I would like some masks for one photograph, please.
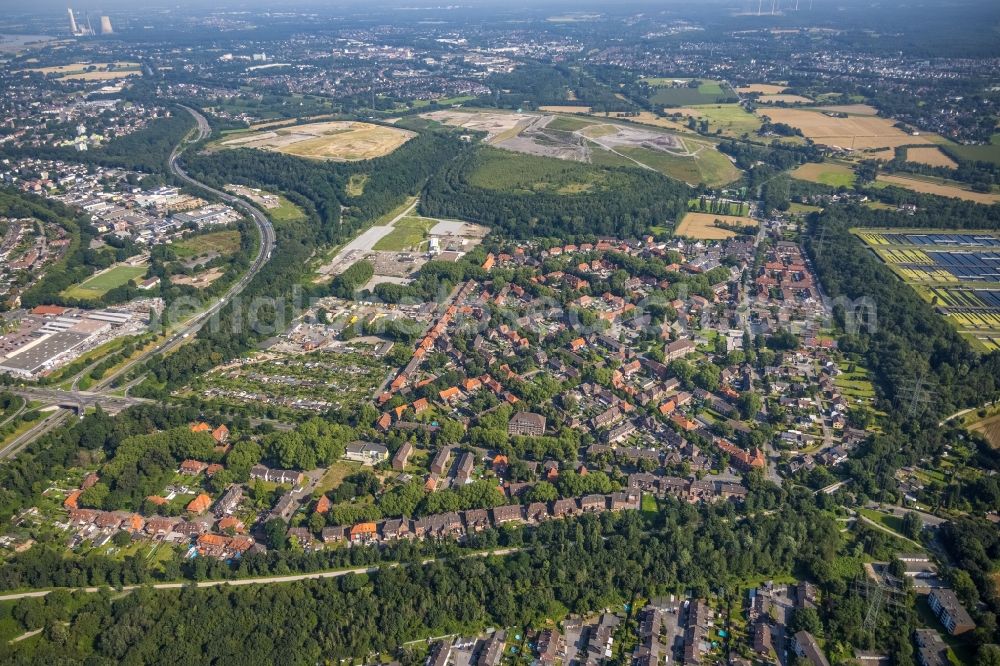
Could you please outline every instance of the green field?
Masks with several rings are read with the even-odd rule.
[[[991,143],[987,145],[961,145],[949,142],[941,143],[940,146],[946,153],[963,160],[978,161],[989,162],[993,164],[1000,165],[1000,132],[992,136]]]
[[[686,140],[691,151],[699,151],[696,156],[680,156],[660,151],[644,148],[619,148],[619,152],[665,175],[692,185],[703,183],[713,187],[727,184],[739,178],[741,173],[730,161],[710,144],[700,144]]]
[[[550,122],[546,127],[548,129],[572,132],[596,124],[602,121],[581,118],[564,116],[558,116]]]
[[[832,162],[806,163],[791,172],[793,178],[835,187],[852,187],[855,182],[855,173],[850,167]]]
[[[571,195],[589,192],[608,191],[629,187],[633,179],[625,171],[610,171],[599,166],[546,157],[533,156],[497,149],[487,148],[479,152],[473,161],[467,175],[468,183],[474,187],[528,194],[541,193]]]
[[[845,396],[865,399],[870,399],[875,397],[874,388],[866,373],[862,370],[851,373],[842,373],[834,378],[834,383],[841,391]]]
[[[674,107],[713,104],[735,101],[737,97],[736,93],[727,85],[717,81],[703,80],[697,88],[688,87],[685,83],[675,87],[667,80],[654,78],[645,80],[655,89],[649,100],[655,104],[666,107]]]
[[[414,216],[408,216],[397,221],[391,232],[376,242],[373,249],[379,251],[400,251],[417,248],[424,240],[432,227],[436,224],[438,220]]]
[[[302,210],[296,205],[283,196],[279,196],[279,206],[267,210],[267,214],[276,222],[285,222],[304,218],[305,216]]]
[[[193,236],[171,245],[171,247],[178,258],[184,259],[212,253],[217,253],[221,255],[227,255],[235,253],[240,248],[240,232],[233,230],[226,230]],[[299,210],[286,200],[281,199],[296,211]],[[277,207],[269,212],[272,216]]]
[[[89,278],[79,285],[75,285],[65,290],[62,295],[66,297],[87,300],[98,299],[112,289],[126,284],[131,280],[137,280],[146,274],[147,266],[137,266],[119,265],[106,270]]]
[[[738,104],[710,104],[708,105],[690,105],[686,107],[696,118],[708,120],[709,124],[709,132],[713,133],[719,130],[726,136],[740,137],[744,134],[750,134],[757,131],[762,126],[762,121],[755,115],[748,112]],[[680,119],[681,124],[687,121]]]

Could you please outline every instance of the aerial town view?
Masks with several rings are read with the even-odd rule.
[[[0,598],[0,664],[260,664],[354,666],[1000,666],[1000,4],[987,0],[711,0],[696,4],[669,0],[469,0],[461,5],[420,0],[70,2],[6,3],[0,17]]]

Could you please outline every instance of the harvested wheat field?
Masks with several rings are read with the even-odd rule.
[[[866,104],[859,103],[857,104],[831,105],[813,107],[811,110],[822,111],[827,111],[835,113],[842,113],[850,115],[869,116],[878,116],[878,110],[873,106]]]
[[[908,134],[893,126],[893,121],[885,118],[866,116],[833,117],[817,111],[785,108],[769,108],[758,113],[768,116],[772,122],[783,123],[800,129],[805,137],[813,140],[817,143],[847,150],[859,150],[873,148],[889,148],[925,141]]]
[[[416,134],[406,130],[361,122],[333,121],[242,133],[223,140],[217,145],[226,148],[254,148],[314,159],[345,161],[372,159],[389,154]]]
[[[715,225],[716,220],[734,226],[757,226],[757,221],[747,216],[720,215],[708,213],[687,212],[673,234],[677,236],[700,240],[721,240],[736,236],[735,232]]]
[[[937,183],[894,175],[878,175],[876,181],[922,193],[954,198],[985,204],[992,204],[1000,202],[1000,195],[989,193],[980,193],[967,190],[955,185]]]
[[[918,147],[906,149],[906,160],[910,162],[914,162],[936,167],[945,167],[953,169],[957,167],[957,163],[937,147]]]
[[[783,93],[787,88],[787,86],[771,84],[750,84],[736,89],[736,92],[743,94],[747,94],[758,93],[764,95],[777,95]]]

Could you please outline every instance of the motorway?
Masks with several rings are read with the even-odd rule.
[[[196,135],[192,141],[186,137],[172,152],[167,165],[174,175],[188,184],[212,193],[224,202],[249,214],[258,229],[261,241],[258,253],[248,270],[210,307],[192,316],[177,328],[173,335],[162,344],[147,351],[132,359],[98,382],[88,391],[64,391],[39,387],[21,387],[12,391],[26,398],[49,405],[78,405],[83,408],[99,403],[114,410],[145,402],[141,399],[115,396],[105,392],[118,378],[155,355],[162,355],[178,348],[190,339],[228,303],[241,293],[271,257],[276,241],[273,225],[263,212],[245,200],[207,186],[188,175],[178,163],[178,159],[188,145],[206,138],[212,133],[208,122],[199,112],[184,106],[197,122]],[[0,459],[9,458],[30,442],[61,424],[71,413],[67,410],[57,410],[0,450]]]

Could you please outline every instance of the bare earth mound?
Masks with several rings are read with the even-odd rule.
[[[343,161],[353,161],[377,158],[389,154],[416,134],[406,130],[367,123],[344,121],[335,121],[294,126],[247,133],[223,141],[218,145],[228,148],[246,147],[273,151],[306,158]]]

